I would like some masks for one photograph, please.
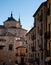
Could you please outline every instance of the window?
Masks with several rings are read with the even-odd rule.
[[[7,40],[3,39],[0,39],[1,42],[2,40],[2,42]]]
[[[16,56],[18,56],[18,53],[16,53]]]
[[[38,65],[40,64],[39,61],[39,52],[38,55]]]
[[[35,54],[35,60],[36,58],[36,52]]]
[[[35,37],[33,33],[32,33],[31,37],[32,41],[36,38]]]
[[[39,32],[39,26],[38,28],[38,34]]]
[[[29,52],[29,57],[31,57],[31,54]]]
[[[30,39],[30,34],[29,36],[29,41]]]
[[[43,19],[43,10],[41,10],[41,22]]]
[[[49,4],[47,12],[48,15],[50,15],[50,4]]]
[[[35,52],[36,50],[36,40],[34,44],[35,44]]]
[[[48,49],[49,47],[48,55],[50,55],[51,57],[50,52],[50,45],[51,45],[49,41],[48,47],[49,45]]]
[[[18,61],[16,59],[15,63],[18,64]]]
[[[9,50],[12,50],[13,49],[13,45],[11,44],[9,44]]]
[[[5,61],[3,64],[4,65],[6,65]]]
[[[27,45],[27,41],[26,39],[26,43]]]
[[[32,48],[32,52],[34,52],[35,49],[33,45],[31,48]]]
[[[41,44],[43,47],[43,38],[41,36]]]
[[[41,36],[41,44],[43,47],[43,38]]]
[[[41,22],[41,30],[40,28],[39,33],[42,37],[43,33],[43,24]]]
[[[34,20],[34,27],[36,27],[36,17]]]
[[[43,34],[43,24],[41,22],[41,30]]]
[[[39,45],[39,39],[38,41],[38,47]]]
[[[27,50],[26,48],[26,52],[27,54]]]
[[[49,25],[49,38],[50,36],[50,23]]]
[[[37,19],[38,21],[39,19],[39,13]]]
[[[43,11],[42,9],[39,15],[38,13],[38,20],[41,21],[43,20]]]
[[[41,52],[41,58],[43,61],[43,52]]]
[[[0,45],[0,50],[2,50],[4,46]]]
[[[21,58],[21,65],[24,65],[24,58]]]

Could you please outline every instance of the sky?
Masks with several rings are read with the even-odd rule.
[[[42,2],[47,1],[45,0],[0,0],[0,25],[3,25],[3,22],[9,17],[10,17],[12,11],[13,16],[17,21],[20,15],[20,17],[22,27],[23,28],[27,30],[30,30],[33,26],[34,20],[33,15],[36,11]]]

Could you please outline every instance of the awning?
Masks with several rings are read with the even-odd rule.
[[[51,57],[46,57],[45,61],[47,62],[51,61]]]

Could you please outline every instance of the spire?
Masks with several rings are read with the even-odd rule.
[[[22,27],[20,19],[20,14],[18,20],[18,21],[20,25],[21,29]]]
[[[20,20],[20,14],[19,16],[19,20],[18,18],[19,23],[21,23]]]
[[[11,18],[13,18],[13,15],[11,11]]]

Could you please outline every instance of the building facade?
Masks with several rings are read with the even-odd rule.
[[[26,52],[26,47],[22,46],[20,46],[16,48],[16,63],[19,65],[26,65],[26,59],[25,61],[26,55],[25,56]]]
[[[1,51],[0,58],[0,65],[15,65],[16,64],[17,65],[15,61],[16,61],[16,48],[20,46],[23,46],[23,48],[26,44],[26,40],[25,35],[27,31],[28,30],[23,29],[21,25],[20,19],[20,17],[18,21],[13,18],[13,15],[12,12],[10,18],[9,16],[7,20],[3,22],[3,25],[0,25],[0,53]]]
[[[33,16],[34,18],[34,25],[32,29],[28,32],[26,36],[27,36],[27,52],[28,50],[27,55],[27,65],[45,65],[45,61],[46,55],[45,56],[46,50],[46,41],[44,37],[46,35],[44,34],[47,30],[47,2],[43,2],[39,7]]]
[[[45,39],[47,40],[47,46],[46,44],[47,48],[46,50],[47,54],[46,52],[46,57],[45,62],[46,60],[46,65],[51,65],[51,0],[47,0],[47,30],[46,34],[47,34]]]
[[[31,27],[31,29],[26,35],[27,42],[26,49],[27,49],[26,56],[26,65],[34,65],[35,64],[34,60],[35,62],[35,57],[36,51],[35,53],[36,47],[36,30],[34,26],[32,29]]]
[[[37,10],[33,16],[35,20],[36,32],[36,59],[35,64],[38,65],[45,65],[45,47],[46,41],[44,37],[45,34],[44,34],[46,31],[47,25],[46,27],[47,23],[47,4],[46,3],[48,2],[43,2]]]

